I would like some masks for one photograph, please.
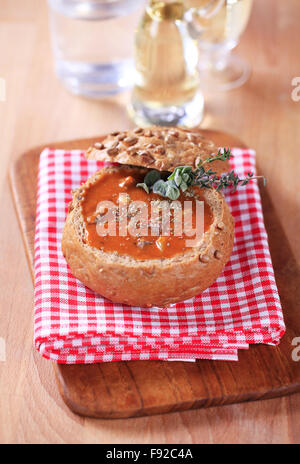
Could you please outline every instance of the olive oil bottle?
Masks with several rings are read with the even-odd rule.
[[[135,48],[136,77],[129,111],[136,124],[143,126],[154,124],[163,125],[175,125],[191,127],[200,123],[203,113],[203,97],[199,89],[198,63],[199,55],[197,43],[189,34],[187,24],[185,20],[185,8],[183,0],[169,1],[150,0],[136,33]]]

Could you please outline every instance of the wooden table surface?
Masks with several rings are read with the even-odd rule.
[[[126,97],[103,101],[91,101],[69,95],[53,75],[45,0],[1,0],[0,17],[0,77],[6,80],[6,102],[0,102],[0,199],[1,228],[0,232],[0,335],[6,342],[6,362],[0,361],[0,443],[300,443],[300,394],[277,399],[136,419],[111,421],[85,419],[72,414],[64,404],[56,388],[51,363],[40,356],[33,347],[33,288],[9,188],[7,174],[9,166],[19,154],[30,147],[50,141],[92,136],[116,129],[131,127],[123,103]],[[251,79],[241,88],[230,92],[211,95],[206,99],[206,112],[202,126],[233,132],[258,151],[258,168],[268,179],[267,187],[291,247],[300,265],[300,191],[298,181],[300,174],[299,152],[300,142],[300,103],[291,99],[293,77],[300,75],[299,36],[300,8],[298,0],[283,2],[279,0],[255,0],[251,21],[237,50],[253,65]]]

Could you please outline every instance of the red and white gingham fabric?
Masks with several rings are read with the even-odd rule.
[[[166,360],[192,360],[197,359],[238,360],[238,349],[247,349],[251,343],[278,344],[285,330],[281,307],[273,271],[263,219],[260,196],[256,181],[238,189],[235,193],[226,192],[226,197],[235,220],[235,242],[232,257],[221,275],[213,285],[195,298],[176,304],[167,309],[134,307],[113,303],[90,290],[72,276],[61,252],[61,237],[72,189],[76,188],[100,167],[101,163],[86,161],[82,152],[77,150],[69,151],[45,149],[41,154],[39,170],[35,246],[35,325],[34,330],[35,346],[44,357],[60,363],[90,363],[107,361],[161,359]],[[255,151],[234,148],[231,162],[234,169],[241,177],[248,171],[255,172]]]

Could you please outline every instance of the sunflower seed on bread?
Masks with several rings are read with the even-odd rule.
[[[88,149],[86,153],[86,158],[92,160],[107,161],[130,165],[141,166],[162,171],[173,171],[177,166],[188,165],[196,167],[197,164],[213,154],[217,153],[218,149],[213,142],[207,139],[197,130],[190,130],[171,127],[160,127],[154,126],[146,129],[138,128],[121,132],[114,132],[98,142]],[[229,166],[227,161],[217,161],[209,163],[209,167],[219,175],[229,170]]]

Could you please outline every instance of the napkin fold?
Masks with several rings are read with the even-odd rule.
[[[247,349],[252,343],[278,344],[285,331],[285,327],[264,225],[260,196],[256,179],[233,193],[226,191],[225,195],[235,221],[235,239],[233,252],[230,260],[215,283],[199,295],[165,309],[157,308],[142,308],[113,303],[90,290],[72,276],[61,250],[61,238],[72,189],[76,188],[104,164],[86,160],[81,150],[70,151],[46,149],[41,153],[39,165],[35,245],[35,305],[34,338],[35,346],[43,356],[59,363],[88,363],[127,360],[193,360],[197,359],[238,360],[238,349]],[[232,167],[238,175],[243,176],[249,171],[255,172],[255,151],[232,148],[234,158],[230,160]]]

